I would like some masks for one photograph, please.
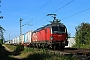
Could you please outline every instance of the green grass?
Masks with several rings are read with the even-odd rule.
[[[85,45],[80,45],[81,49],[82,48],[90,49],[90,45],[88,43],[87,45],[83,44]]]
[[[90,44],[77,44],[72,47],[79,48],[83,48],[90,49]]]
[[[13,52],[16,48],[16,46],[7,44],[3,44]]]
[[[67,56],[53,53],[54,52],[50,52],[50,50],[40,49],[33,48],[35,49],[31,48],[27,48],[26,46],[22,52],[21,50],[21,54],[18,56],[21,56],[23,59],[28,60],[77,60],[77,59],[71,56]],[[6,46],[14,51],[16,47],[17,46],[10,45],[6,45]],[[12,54],[10,57],[14,57]]]
[[[58,54],[56,54],[52,52],[51,52],[48,50],[38,49],[34,48],[36,49],[31,48],[27,48],[27,47],[23,50],[25,51],[22,51],[20,55],[22,58],[26,58],[26,60],[30,59],[31,60],[37,60],[35,59],[40,60],[78,60],[74,58],[71,57],[73,56],[66,56]]]

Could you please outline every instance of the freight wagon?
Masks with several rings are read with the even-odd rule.
[[[69,39],[68,37],[68,46],[64,46],[67,47],[73,47],[76,43],[76,41],[74,37],[70,37]]]
[[[23,41],[24,46],[30,46],[31,42],[31,39],[32,31],[29,31],[25,33],[24,36],[24,41],[23,39],[24,43]]]

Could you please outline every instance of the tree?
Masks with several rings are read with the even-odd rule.
[[[75,28],[76,30],[75,38],[77,45],[88,44],[90,44],[90,24],[88,23],[82,23]]]
[[[0,39],[0,43],[2,46],[3,43],[3,39]]]

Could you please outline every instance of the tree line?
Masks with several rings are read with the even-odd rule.
[[[76,45],[74,46],[79,47],[83,47],[81,46],[86,47],[84,46],[90,47],[89,44],[90,46],[90,24],[88,23],[82,22],[84,23],[82,23],[76,27],[75,28],[76,32],[75,35]]]

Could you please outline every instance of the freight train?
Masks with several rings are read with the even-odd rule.
[[[56,19],[55,15],[54,17],[54,21],[53,19],[52,23],[45,25],[47,26],[41,27],[33,31],[26,32],[26,33],[21,35],[21,44],[25,46],[36,47],[41,48],[39,47],[43,47],[55,49],[57,49],[61,48],[59,49],[63,48],[68,45],[68,40],[67,42],[68,36],[67,29],[65,25],[62,23],[60,23],[58,19]],[[20,36],[18,37],[17,37],[11,40],[13,41],[10,43],[14,44],[18,44],[20,41],[18,40],[20,40]]]

